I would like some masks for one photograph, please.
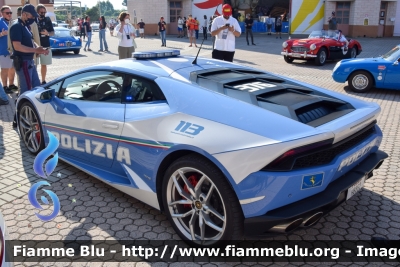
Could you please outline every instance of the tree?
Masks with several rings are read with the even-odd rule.
[[[127,0],[123,0],[122,4],[123,6],[127,6]]]
[[[99,19],[100,15],[99,8],[96,6],[93,7],[89,9],[87,9],[86,14],[87,15],[94,21],[97,21]]]

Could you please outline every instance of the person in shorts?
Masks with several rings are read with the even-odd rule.
[[[266,20],[267,30],[267,35],[272,35],[272,22],[273,22],[271,17],[267,16]]]
[[[188,18],[187,23],[188,35],[190,43],[189,47],[192,47],[192,42],[197,47],[196,43],[195,34],[195,28],[197,23],[195,19],[192,18],[192,15],[189,15]]]
[[[45,17],[46,11],[46,9],[44,5],[40,4],[36,7],[36,10],[39,15],[38,22],[37,22],[40,35],[40,43],[43,48],[48,49],[48,53],[47,55],[43,54],[40,55],[41,73],[42,80],[41,84],[46,84],[46,82],[47,66],[52,64],[52,56],[50,44],[50,39],[49,37],[54,35],[54,30],[52,22],[50,18],[49,17]]]
[[[141,38],[145,38],[144,32],[145,24],[143,21],[143,19],[140,19],[142,20],[138,23],[139,29],[139,33]]]
[[[179,15],[178,20],[178,34],[177,38],[181,38],[185,37],[183,35],[183,23],[184,23],[182,18]]]
[[[19,88],[14,85],[15,71],[13,67],[13,62],[10,57],[10,53],[8,49],[8,42],[7,40],[8,36],[9,24],[11,20],[12,14],[10,6],[3,6],[1,9],[1,13],[2,17],[0,19],[0,56],[1,78],[2,83],[4,86],[3,90],[7,93],[12,93],[12,90],[16,90]],[[8,84],[9,81],[9,86]]]

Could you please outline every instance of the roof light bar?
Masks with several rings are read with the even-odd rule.
[[[180,55],[180,51],[178,50],[160,50],[158,51],[154,51],[136,52],[132,53],[132,58],[141,59],[161,58],[162,58],[178,56]]]

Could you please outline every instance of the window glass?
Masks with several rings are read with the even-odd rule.
[[[336,9],[336,14],[337,22],[340,24],[349,24],[350,10],[350,6],[351,2],[337,2]]]
[[[171,8],[170,13],[171,16],[175,16],[176,14],[176,10],[172,9]]]
[[[157,84],[153,81],[145,79],[144,78],[131,75],[125,75],[123,82],[123,102],[128,103],[139,103],[166,100],[165,97],[160,89]]]
[[[176,17],[175,16],[171,16],[170,18],[170,22],[176,22]]]
[[[182,8],[182,2],[175,2],[175,8]]]
[[[62,83],[62,81],[59,82],[54,84],[53,84],[49,86],[44,87],[47,89],[54,89],[56,94],[57,95],[60,89],[60,87]]]
[[[108,71],[92,71],[90,72],[81,73],[65,79],[59,97],[60,99],[73,100],[97,101],[104,102],[114,102],[121,103],[121,97],[122,93],[121,91],[124,74]]]
[[[175,8],[175,2],[171,1],[170,4],[170,8]]]

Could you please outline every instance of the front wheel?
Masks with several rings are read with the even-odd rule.
[[[41,125],[38,114],[30,103],[26,102],[19,108],[18,116],[19,126],[20,133],[24,143],[27,148],[31,153],[36,155],[39,152],[44,148],[44,138]]]
[[[293,58],[286,56],[284,56],[284,58],[285,62],[290,63],[291,63],[295,60]]]
[[[349,76],[348,82],[349,86],[352,91],[359,93],[364,93],[371,89],[373,85],[374,82],[372,77],[371,74],[365,71],[357,71],[353,73]]]
[[[80,49],[72,51],[75,53],[73,54],[79,54],[80,53]]]
[[[203,246],[220,245],[226,240],[240,240],[243,236],[243,227],[244,219],[240,204],[234,192],[225,177],[218,168],[205,159],[197,155],[192,154],[183,157],[173,162],[166,172],[163,181],[162,194],[164,208],[171,223],[174,229],[183,240],[193,246]]]
[[[316,65],[320,66],[324,65],[327,59],[328,53],[327,55],[327,51],[323,46],[319,51],[316,58],[315,57],[315,61]]]

